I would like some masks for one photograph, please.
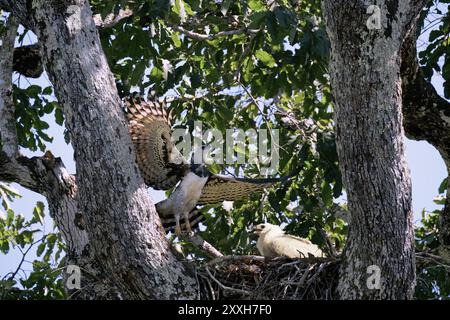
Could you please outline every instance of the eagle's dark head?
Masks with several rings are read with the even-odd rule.
[[[210,176],[210,172],[207,169],[205,165],[205,164],[201,163],[203,164],[191,164],[191,171],[200,177],[206,177]]]

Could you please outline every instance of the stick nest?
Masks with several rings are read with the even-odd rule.
[[[210,299],[214,300],[225,299],[243,299],[272,300],[337,299],[336,290],[339,272],[339,260],[335,258],[315,258],[293,259],[282,258],[268,259],[258,256],[227,256],[217,258],[209,262],[198,270],[198,277],[200,285],[200,299]]]

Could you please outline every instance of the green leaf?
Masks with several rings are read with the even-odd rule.
[[[271,68],[275,66],[276,63],[275,60],[272,55],[267,52],[263,50],[259,50],[255,52],[256,57],[262,62],[262,63]]]
[[[445,205],[446,199],[446,198],[442,196],[438,196],[434,198],[433,201],[436,204],[441,205]]]
[[[322,193],[321,195],[325,205],[328,207],[331,207],[332,203],[333,195],[332,190],[329,183],[324,182],[322,185]]]
[[[43,203],[39,201],[36,205],[33,211],[33,216],[38,223],[39,221],[42,225],[44,221],[44,215],[45,217],[44,210],[44,203]]]
[[[45,242],[41,242],[37,248],[36,254],[39,258],[41,256],[44,251],[46,247],[46,243]]]
[[[251,22],[249,26],[249,28],[260,28],[265,22],[265,20],[267,16],[267,11],[263,11],[259,12],[256,12],[250,16],[250,20]]]
[[[234,111],[226,107],[222,106],[221,105],[218,109],[218,111],[220,115],[223,119],[224,121],[228,122],[232,120],[234,116]]]
[[[55,111],[55,122],[59,125],[61,126],[63,124],[64,120],[64,116],[62,110],[60,108],[56,108]]]
[[[142,60],[138,62],[133,71],[132,76],[130,80],[131,85],[138,85],[141,81],[144,74],[145,70],[147,66],[147,61],[143,60]]]
[[[0,240],[0,251],[4,253],[5,254],[7,254],[8,253],[10,249],[10,245],[8,241],[9,240]]]
[[[444,178],[444,179],[440,185],[438,190],[440,194],[445,193],[447,191],[448,185],[448,178]]]
[[[171,38],[175,46],[175,47],[179,48],[181,45],[180,35],[176,32],[174,32],[171,34]]]
[[[186,13],[191,16],[195,14],[195,13],[192,9],[191,7],[187,2],[183,1]]]
[[[273,10],[279,25],[284,29],[286,29],[293,25],[295,25],[295,18],[292,14],[292,13],[280,7],[277,7]]]
[[[259,0],[249,0],[248,3],[249,8],[254,11],[261,11],[266,9],[265,3],[263,1]]]
[[[12,209],[8,209],[7,212],[6,225],[11,225],[14,219],[15,214],[14,213]]]
[[[43,95],[51,95],[53,92],[53,90],[51,86],[44,88],[42,92]]]
[[[163,71],[156,67],[153,67],[151,72],[150,75],[150,80],[153,82],[159,82],[163,80]]]
[[[40,86],[36,85],[30,85],[26,90],[26,95],[27,93],[30,97],[34,97],[41,93],[42,88]]]
[[[434,41],[439,37],[443,35],[442,31],[438,30],[432,30],[430,33],[429,37],[429,41],[432,42]]]
[[[3,191],[7,193],[7,195],[11,198],[9,199],[16,198],[20,198],[22,197],[18,190],[17,190],[10,185],[5,184],[1,183],[0,182],[0,191],[2,191],[1,189],[3,189]]]
[[[221,13],[225,16],[227,13],[232,2],[232,0],[223,0],[222,2],[221,9]]]
[[[29,231],[31,230],[25,230],[18,236],[21,236],[22,242],[23,240],[22,244],[29,244],[33,242],[33,234],[39,230],[35,230]]]

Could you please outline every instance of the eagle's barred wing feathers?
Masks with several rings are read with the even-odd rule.
[[[235,201],[243,199],[247,197],[252,193],[257,192],[261,192],[279,182],[281,180],[276,178],[272,179],[257,179],[237,178],[219,175],[212,175],[204,187],[200,198],[198,202],[199,205],[213,204],[225,201]]]
[[[172,161],[185,164],[185,161],[176,149],[171,139],[171,123],[172,117],[160,103],[156,102],[146,102],[139,98],[129,98],[125,101],[126,115],[129,122],[129,128],[133,144],[135,148],[137,163],[146,184],[156,189],[166,190],[174,187],[181,177],[176,171],[176,167]]]

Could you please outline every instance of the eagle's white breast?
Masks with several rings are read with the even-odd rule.
[[[180,205],[185,208],[185,210],[191,211],[195,206],[202,195],[202,191],[204,186],[208,180],[208,177],[201,177],[190,171],[182,180],[177,188],[180,191],[179,204]]]

